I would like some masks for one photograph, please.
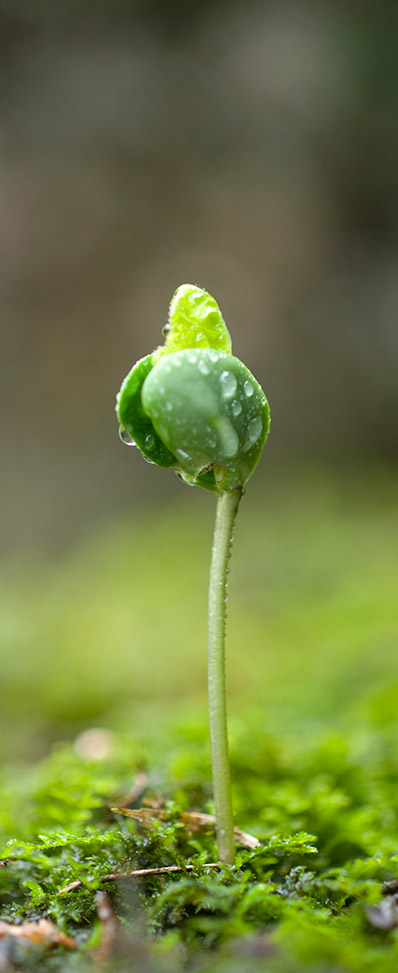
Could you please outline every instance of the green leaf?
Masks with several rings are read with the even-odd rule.
[[[31,880],[27,880],[22,883],[22,887],[30,890],[31,904],[35,906],[40,905],[46,897],[46,894],[42,887],[38,882]]]
[[[169,352],[176,352],[184,349],[201,348],[208,348],[231,353],[231,341],[229,333],[220,310],[214,298],[206,291],[192,284],[183,284],[176,291],[170,304],[168,325],[166,327],[166,347]]]
[[[268,403],[261,387],[243,363],[231,355],[231,340],[217,303],[211,295],[194,285],[183,284],[175,293],[171,302],[165,344],[135,364],[126,377],[118,394],[116,408],[122,440],[139,448],[146,460],[162,467],[173,466],[178,476],[188,484],[219,492],[236,490],[248,480],[256,466],[269,432],[270,414]]]
[[[142,387],[142,405],[160,439],[176,458],[175,469],[188,483],[202,485],[200,478],[212,469],[216,489],[233,490],[247,481],[256,466],[269,431],[270,417],[268,402],[259,384],[243,363],[233,356],[210,349],[183,350],[161,359],[149,373]]]
[[[155,430],[150,419],[142,408],[141,394],[143,383],[153,366],[152,355],[148,355],[137,362],[126,377],[117,396],[116,410],[121,429],[121,437],[125,429],[133,443],[137,446],[148,461],[162,467],[167,467],[175,464],[175,457],[162,442]]]

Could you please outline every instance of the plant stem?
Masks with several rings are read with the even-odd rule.
[[[228,564],[233,537],[233,527],[242,492],[240,488],[233,491],[220,493],[218,497],[210,574],[209,603],[208,660],[208,683],[210,730],[213,784],[218,849],[220,860],[227,864],[235,864],[235,846],[228,747],[226,701],[225,668],[225,638]]]

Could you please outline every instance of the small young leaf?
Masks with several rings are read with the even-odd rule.
[[[166,327],[166,346],[170,353],[185,349],[200,348],[210,348],[231,353],[231,339],[220,310],[214,298],[206,291],[192,284],[183,284],[176,290],[170,304],[168,325]]]

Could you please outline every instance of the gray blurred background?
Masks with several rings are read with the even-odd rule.
[[[132,505],[185,491],[171,473],[149,467],[118,441],[114,410],[115,391],[135,360],[158,345],[172,292],[181,282],[194,282],[215,294],[232,334],[234,352],[250,367],[269,395],[273,417],[272,435],[258,474],[264,485],[268,475],[297,462],[343,464],[390,463],[396,455],[396,383],[398,287],[398,11],[395,3],[256,2],[191,2],[159,0],[2,0],[0,225],[1,271],[1,542],[6,549],[62,546],[99,521]]]

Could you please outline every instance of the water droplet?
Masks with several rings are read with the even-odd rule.
[[[218,352],[214,349],[210,349],[208,352],[208,356],[212,362],[216,362],[219,360],[220,356],[219,352]]]
[[[220,382],[222,389],[222,395],[225,400],[229,400],[232,399],[236,391],[237,386],[237,382],[235,376],[231,373],[226,370],[221,373],[220,378]]]
[[[246,380],[244,383],[244,391],[247,397],[250,398],[254,393],[254,388],[250,381]]]
[[[173,408],[173,404],[168,399],[165,403],[165,407],[166,411],[171,412]]]
[[[119,436],[122,442],[127,445],[130,446],[136,446],[136,444],[133,440],[128,431],[121,426],[119,426]]]
[[[197,353],[194,349],[193,351],[188,351],[187,355],[187,359],[190,364],[195,364],[197,361]]]
[[[234,400],[231,404],[231,409],[232,413],[235,417],[239,415],[242,411],[242,405],[240,401],[238,400]]]
[[[177,447],[176,451],[176,455],[180,460],[185,461],[190,461],[190,457],[188,453],[185,451]]]
[[[244,444],[244,451],[246,451],[252,447],[256,443],[259,438],[261,434],[263,429],[263,425],[261,417],[257,416],[249,422],[247,429],[246,436]]]
[[[172,365],[175,367],[181,367],[182,363],[182,359],[179,354],[176,353],[172,355],[170,363]]]
[[[202,375],[207,376],[209,373],[209,368],[205,360],[204,359],[200,359],[198,364],[198,368]]]
[[[196,478],[189,474],[182,472],[184,471],[178,472],[176,471],[179,478],[179,479],[187,485],[192,487],[196,485]]]
[[[152,434],[148,434],[145,438],[144,440],[144,444],[145,448],[149,450],[153,448],[155,444],[155,440],[153,435]]]
[[[217,430],[222,453],[225,458],[229,458],[237,454],[239,446],[239,441],[238,434],[229,420],[226,417],[222,416],[218,419],[217,426]]]

